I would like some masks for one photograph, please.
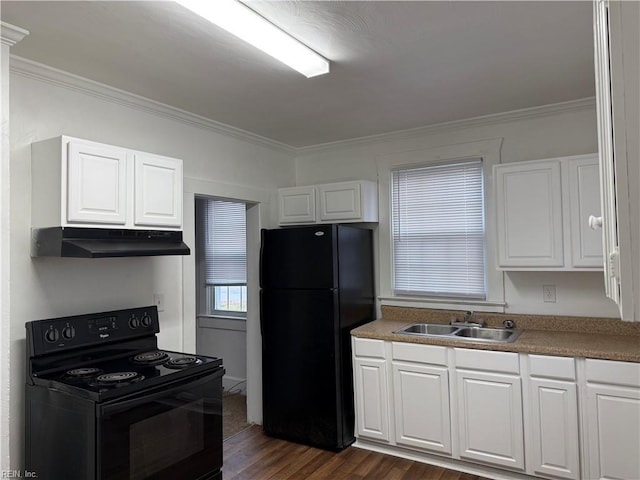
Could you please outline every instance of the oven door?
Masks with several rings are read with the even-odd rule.
[[[186,479],[193,480],[221,478],[220,470],[222,466],[222,376],[225,371],[221,368],[202,376],[194,377],[172,384],[157,387],[131,397],[100,406],[98,415],[97,480],[163,480]]]

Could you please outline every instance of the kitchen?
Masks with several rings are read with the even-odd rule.
[[[323,145],[331,140],[276,142],[202,117],[189,114],[104,85],[107,81],[96,84],[87,73],[101,66],[89,60],[70,74],[61,66],[54,70],[34,52],[31,58],[18,55],[17,49],[38,34],[37,28],[14,20],[15,24],[32,32],[9,50],[3,39],[3,55],[11,50],[11,72],[3,56],[3,115],[10,114],[10,146],[3,135],[2,193],[11,192],[9,198],[3,196],[3,215],[9,213],[9,223],[3,223],[3,307],[2,347],[5,363],[12,366],[2,371],[2,465],[20,465],[22,445],[22,391],[24,387],[24,323],[29,320],[135,306],[151,302],[154,292],[164,293],[165,306],[161,318],[161,347],[178,351],[194,351],[196,342],[195,311],[195,267],[192,257],[141,258],[86,261],[82,259],[30,258],[31,200],[30,143],[64,134],[184,159],[184,240],[193,246],[194,195],[199,194],[238,199],[254,205],[248,212],[248,278],[249,298],[247,326],[248,383],[255,393],[248,397],[249,421],[261,422],[260,381],[260,339],[257,292],[259,227],[277,227],[277,188],[352,180],[378,181],[378,161],[387,155],[501,138],[500,157],[504,163],[586,154],[597,151],[596,107],[591,80],[580,95],[513,108],[504,108],[485,118],[479,113],[456,118],[457,122],[415,125],[387,130],[386,135],[348,141],[368,134],[354,130],[339,143]],[[616,305],[604,297],[602,272],[518,272],[501,273],[506,313],[619,318]],[[587,57],[591,55],[591,4],[579,10],[584,26],[581,37]],[[542,285],[556,285],[556,303],[543,302]],[[387,281],[383,265],[377,265],[377,285],[381,289]],[[3,2],[3,21],[10,22],[11,2]],[[561,18],[568,22],[575,17],[570,9]],[[10,79],[10,107],[5,100]],[[410,126],[417,128],[394,134],[391,130],[406,130]],[[378,296],[387,297],[388,292],[379,289]],[[145,55],[161,54],[151,49]],[[10,166],[4,163],[10,151]],[[46,49],[39,55],[52,56]],[[11,211],[4,212],[7,200]]]

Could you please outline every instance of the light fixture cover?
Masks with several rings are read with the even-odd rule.
[[[298,41],[240,2],[235,0],[177,0],[177,3],[199,15],[294,69],[309,78],[329,72],[329,61]]]

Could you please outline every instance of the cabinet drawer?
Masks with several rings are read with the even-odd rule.
[[[535,376],[565,380],[575,380],[576,376],[575,366],[575,362],[574,358],[564,357],[558,357],[539,355],[528,355],[530,375]]]
[[[360,338],[353,337],[354,343],[353,347],[355,356],[361,356],[381,358],[385,359],[385,343],[383,340]]]
[[[455,364],[457,368],[477,370],[485,370],[493,372],[519,374],[519,358],[517,353],[509,352],[502,352],[455,348]]]
[[[397,360],[447,366],[447,347],[440,346],[426,345],[408,343],[392,342],[393,360]]]
[[[640,363],[590,359],[586,359],[586,377],[587,381],[619,385],[625,385],[635,387],[640,387]]]

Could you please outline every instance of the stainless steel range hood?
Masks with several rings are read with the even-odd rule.
[[[177,255],[190,255],[190,249],[182,240],[182,231],[140,230],[101,228],[51,227],[49,228],[32,229],[32,240],[31,257],[44,256],[90,258]]]

